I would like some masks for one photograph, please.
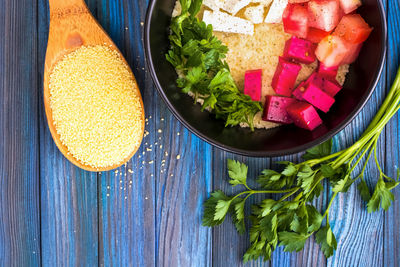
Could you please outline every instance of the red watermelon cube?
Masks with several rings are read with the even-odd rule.
[[[306,39],[312,42],[317,44],[318,43],[324,38],[330,34],[330,32],[327,32],[316,28],[310,27],[309,26],[307,38]]]
[[[342,10],[343,10],[345,14],[348,14],[354,11],[359,7],[363,4],[362,3],[361,0],[339,0],[340,2],[340,6]]]
[[[337,0],[311,0],[308,4],[308,9],[309,27],[312,27],[328,32],[332,31],[338,24],[341,17],[341,12],[339,4]]]
[[[308,34],[308,13],[307,6],[302,4],[288,4],[285,9],[282,17],[284,29],[285,32],[298,37],[302,38],[306,38]]]
[[[358,44],[363,42],[367,40],[369,36],[373,29],[371,28],[359,14],[350,14],[344,16],[340,21],[333,34],[342,38],[346,41],[353,44]]]

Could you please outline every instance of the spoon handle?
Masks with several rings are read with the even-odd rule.
[[[86,3],[82,0],[49,0],[49,2],[50,12],[51,16],[56,15],[56,17],[62,18],[63,16],[67,16],[72,14],[87,13],[88,9]]]

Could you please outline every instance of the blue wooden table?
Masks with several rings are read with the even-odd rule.
[[[242,266],[241,258],[248,245],[248,237],[238,235],[229,221],[214,229],[201,227],[202,203],[213,189],[221,189],[229,193],[231,189],[226,178],[226,160],[232,158],[249,163],[250,176],[254,177],[275,160],[299,160],[299,155],[276,159],[240,157],[214,148],[188,132],[171,114],[157,94],[147,70],[143,49],[143,25],[148,0],[88,0],[89,7],[125,55],[137,78],[143,95],[146,111],[148,133],[139,152],[126,166],[108,173],[89,173],[75,167],[64,158],[55,146],[48,129],[43,106],[42,84],[43,68],[48,30],[48,5],[46,0],[0,0],[0,266],[173,266]],[[286,253],[278,248],[270,262],[250,262],[247,266],[400,266],[400,190],[395,190],[396,201],[389,211],[370,214],[353,186],[347,194],[340,194],[332,206],[331,225],[338,241],[338,247],[334,256],[326,260],[313,240],[307,242],[304,250],[298,253]],[[372,118],[394,78],[400,55],[400,0],[384,0],[387,11],[389,33],[387,63],[375,93],[361,114],[334,139],[335,149],[342,148],[354,142]],[[399,166],[400,145],[399,119],[398,115],[388,125],[379,143],[379,157],[387,173],[394,176],[395,167]],[[377,169],[370,163],[366,174],[370,186],[377,180]],[[324,206],[330,194],[325,191],[318,204]]]

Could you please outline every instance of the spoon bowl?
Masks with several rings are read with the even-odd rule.
[[[117,47],[107,34],[92,15],[87,6],[83,0],[49,0],[50,8],[50,24],[47,51],[46,54],[44,76],[44,99],[45,111],[50,131],[55,143],[63,155],[71,162],[75,165],[85,170],[92,171],[106,171],[114,169],[126,163],[136,152],[140,145],[138,145],[126,159],[121,163],[104,168],[95,168],[84,164],[71,155],[68,149],[62,142],[59,135],[56,130],[52,114],[52,110],[50,104],[50,92],[49,85],[51,72],[58,62],[66,55],[83,46],[93,46],[100,45],[109,47],[112,50],[117,52],[126,65],[135,83],[134,89],[136,94],[140,98],[141,108],[140,113],[142,114],[143,128],[141,135],[143,138],[144,126],[144,111],[142,98],[135,78],[128,64]]]

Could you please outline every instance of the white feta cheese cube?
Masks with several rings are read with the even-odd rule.
[[[269,6],[272,2],[274,0],[252,0],[252,3],[259,3],[265,6],[265,7]]]
[[[222,7],[224,3],[224,0],[203,0],[203,5],[204,5],[209,8],[215,11],[219,11]]]
[[[265,20],[266,23],[281,23],[282,21],[282,16],[285,9],[288,3],[288,0],[274,0],[270,8]]]
[[[181,6],[180,1],[176,1],[176,3],[174,9],[172,13],[172,17],[176,17],[180,15],[182,11],[182,7]]]
[[[255,6],[251,6],[247,7],[244,13],[245,18],[255,24],[259,24],[263,22],[264,18],[264,5],[259,5]]]
[[[251,3],[252,0],[225,0],[225,1],[222,7],[221,8],[231,14],[234,15],[243,8],[247,6]]]
[[[254,24],[247,20],[232,16],[228,14],[218,11],[213,12],[206,10],[203,15],[203,20],[206,24],[210,24],[213,26],[213,30],[222,32],[231,33],[235,33],[253,35],[254,33]]]

